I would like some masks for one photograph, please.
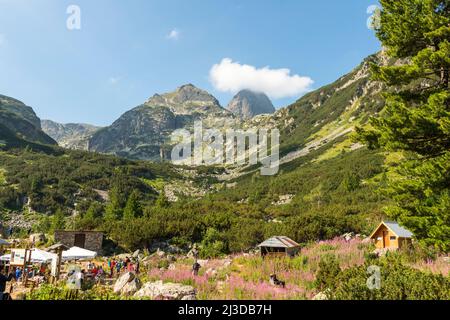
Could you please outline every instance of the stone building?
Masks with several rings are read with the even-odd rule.
[[[55,231],[55,241],[64,245],[68,247],[77,247],[97,252],[101,252],[103,243],[103,233],[96,231]]]

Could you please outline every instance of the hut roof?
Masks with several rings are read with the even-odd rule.
[[[299,247],[300,245],[291,239],[285,236],[276,236],[269,239],[268,239],[259,245],[257,246],[260,247],[264,247],[283,248],[292,248]]]
[[[380,224],[375,230],[370,237],[371,239],[374,235],[382,225],[386,226],[389,229],[398,237],[403,238],[412,238],[413,234],[408,230],[399,225],[397,222],[389,221],[384,221],[380,223]]]

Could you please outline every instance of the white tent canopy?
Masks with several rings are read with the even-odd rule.
[[[63,251],[62,256],[63,260],[75,260],[88,259],[92,259],[96,257],[97,256],[97,252],[92,251],[85,249],[84,249],[77,247],[73,247],[66,251]]]
[[[32,249],[31,256],[31,261],[35,263],[38,262],[48,262],[52,260],[55,256],[54,254],[38,249]]]
[[[31,262],[34,263],[44,263],[49,262],[53,259],[55,255],[42,250],[35,248],[37,249],[31,249]],[[12,254],[7,254],[0,257],[0,261],[10,261],[11,255]]]

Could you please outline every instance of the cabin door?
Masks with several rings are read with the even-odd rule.
[[[383,234],[383,247],[385,248],[389,248],[390,246],[390,240],[389,233],[388,231],[384,231]]]
[[[74,246],[81,248],[85,248],[86,236],[85,234],[75,234]]]

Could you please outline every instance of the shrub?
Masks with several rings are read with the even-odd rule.
[[[331,288],[336,282],[336,280],[341,271],[338,261],[334,255],[326,255],[319,261],[319,268],[316,277],[315,285],[318,289],[322,290]]]
[[[369,289],[367,282],[370,275],[367,271],[371,263],[366,263],[365,265],[348,269],[342,272],[337,278],[334,286],[330,287],[333,299],[342,300],[446,300],[450,299],[450,280],[439,274],[434,274],[420,271],[404,265],[397,256],[391,256],[372,263],[380,268],[381,274],[381,289]]]

